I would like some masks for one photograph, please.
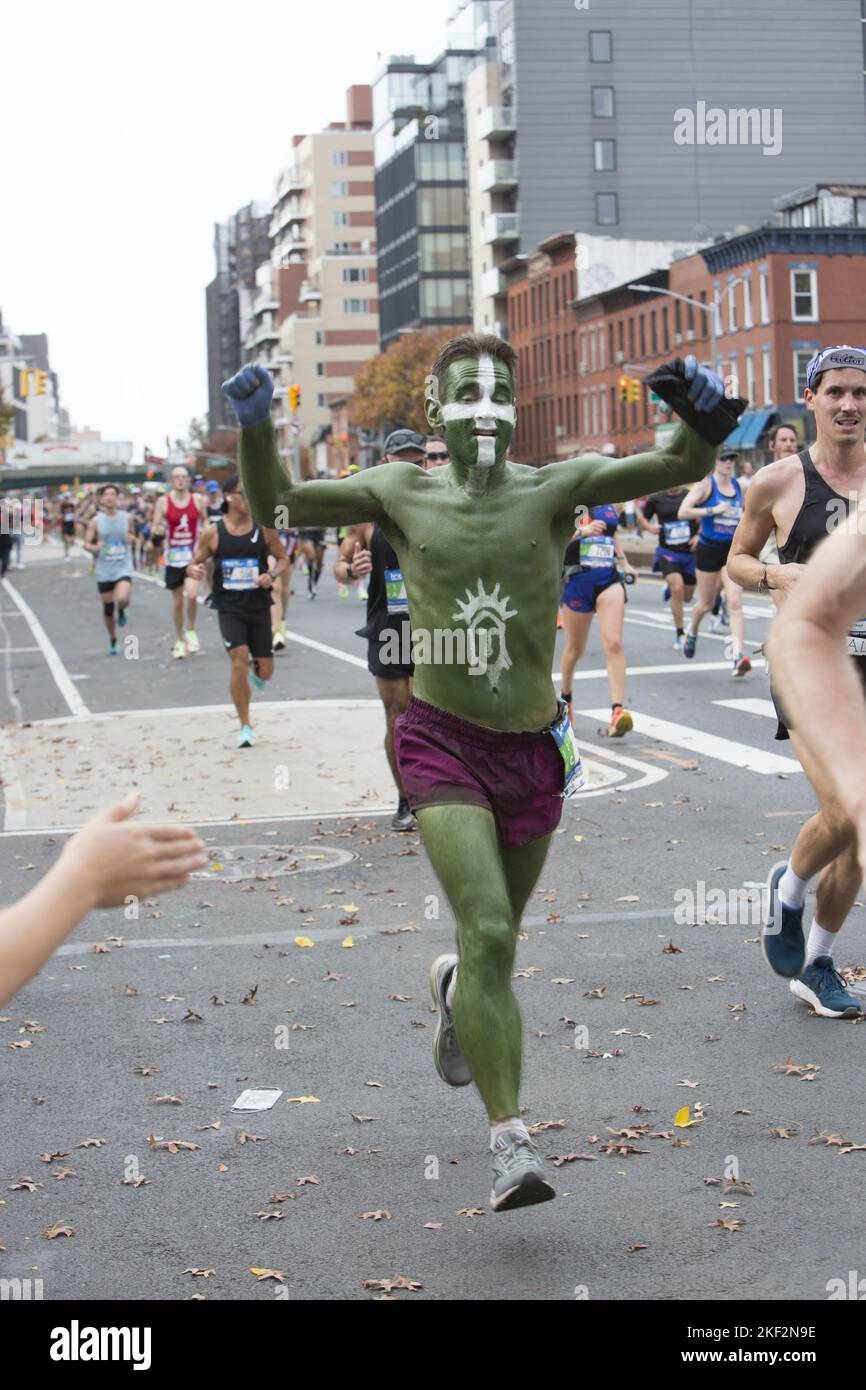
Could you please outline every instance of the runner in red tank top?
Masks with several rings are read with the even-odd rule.
[[[166,536],[165,561],[165,587],[172,592],[173,614],[176,638],[172,654],[175,659],[199,652],[200,646],[195,630],[197,611],[198,580],[188,577],[187,568],[191,565],[198,531],[205,522],[203,499],[190,491],[190,474],[184,466],[178,466],[171,470],[169,493],[158,498],[154,514],[153,534]],[[184,597],[186,601],[186,622],[184,626]]]

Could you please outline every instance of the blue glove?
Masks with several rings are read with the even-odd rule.
[[[707,412],[712,411],[724,397],[725,388],[722,378],[713,370],[700,364],[692,354],[685,358],[684,367],[686,379],[692,383],[688,395],[697,410]]]
[[[246,429],[251,428],[269,419],[274,390],[273,381],[268,371],[262,365],[247,365],[222,385],[221,390],[228,400],[241,428]]]

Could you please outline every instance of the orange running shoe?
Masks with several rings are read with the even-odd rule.
[[[608,737],[622,737],[633,729],[633,720],[631,714],[620,705],[613,708],[609,727],[607,733]]]

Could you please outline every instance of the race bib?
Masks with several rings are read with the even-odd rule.
[[[571,726],[568,708],[563,702],[563,712],[550,731],[564,762],[564,773],[563,798],[570,798],[585,787],[585,776]]]
[[[664,523],[664,537],[667,545],[677,545],[689,543],[691,534],[690,521],[677,519]]]
[[[615,553],[613,537],[603,536],[580,540],[580,560],[581,564],[590,568],[612,568],[615,564]]]
[[[259,574],[259,565],[256,557],[245,557],[222,561],[223,588],[233,591],[250,590],[257,588],[256,580]]]
[[[387,602],[387,610],[389,614],[408,613],[408,599],[406,594],[405,583],[400,569],[386,569],[384,573]]]
[[[866,656],[866,619],[861,619],[849,630],[848,639],[848,655],[862,657]]]
[[[717,515],[713,518],[715,530],[733,535],[742,516],[742,508],[738,505],[731,505],[724,513]]]
[[[179,568],[184,568],[191,564],[193,557],[193,550],[191,546],[186,547],[173,547],[168,550],[166,558],[166,565],[170,567]]]
[[[127,548],[125,543],[117,542],[112,542],[102,545],[100,553],[100,558],[106,561],[117,561],[126,558]]]

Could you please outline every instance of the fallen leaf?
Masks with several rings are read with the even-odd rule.
[[[87,1139],[74,1146],[78,1148],[99,1148],[105,1145],[107,1141],[104,1139]]]
[[[320,1185],[320,1180],[314,1175],[309,1175],[298,1178],[296,1181],[296,1186],[311,1185]]]
[[[554,1165],[558,1167],[576,1161],[596,1161],[596,1156],[574,1152],[554,1156],[552,1160]]]
[[[271,1279],[281,1283],[285,1283],[285,1275],[282,1270],[254,1267],[249,1267],[249,1272],[255,1276],[260,1281]]]
[[[287,1098],[287,1103],[295,1103],[299,1104],[314,1103],[321,1103],[319,1098],[315,1096],[299,1096],[295,1097]]]
[[[19,1190],[25,1190],[32,1192],[42,1188],[43,1184],[35,1182],[31,1177],[23,1177],[10,1184],[10,1190],[14,1191]]]
[[[204,1278],[215,1276],[217,1270],[210,1268],[211,1269],[193,1268],[188,1268],[181,1272],[192,1276]]]
[[[375,1223],[383,1220],[392,1220],[392,1213],[384,1208],[379,1210],[374,1210],[361,1213],[361,1220],[373,1220]]]
[[[258,1136],[249,1133],[241,1129],[234,1131],[234,1136],[235,1140],[238,1144],[243,1145],[249,1142],[259,1142],[265,1140],[266,1136]]]
[[[682,949],[674,945],[672,941],[669,941],[662,949],[662,953],[669,954],[679,954],[683,953]]]
[[[74,1230],[66,1224],[58,1222],[44,1230],[42,1233],[45,1238],[52,1240],[60,1236],[72,1237],[76,1234]]]
[[[299,947],[306,948],[312,948],[315,944],[309,937],[299,936],[294,939],[294,944]]]
[[[737,1233],[742,1231],[744,1225],[744,1221],[739,1219],[727,1219],[719,1217],[714,1222],[708,1223],[709,1226],[721,1228],[730,1233]]]
[[[632,1254],[650,1247],[646,1244],[642,1244],[641,1243],[630,1245],[627,1249],[627,1253]]]
[[[402,1276],[387,1280],[362,1280],[362,1288],[389,1293],[395,1290],[419,1291],[424,1287],[422,1283]]]
[[[285,1214],[281,1210],[273,1211],[266,1211],[268,1210],[256,1212],[256,1217],[261,1220],[283,1220]]]
[[[478,1216],[482,1216],[486,1214],[485,1209],[478,1207],[467,1207],[458,1210],[456,1214],[459,1216],[464,1216],[468,1218],[472,1218]]]

